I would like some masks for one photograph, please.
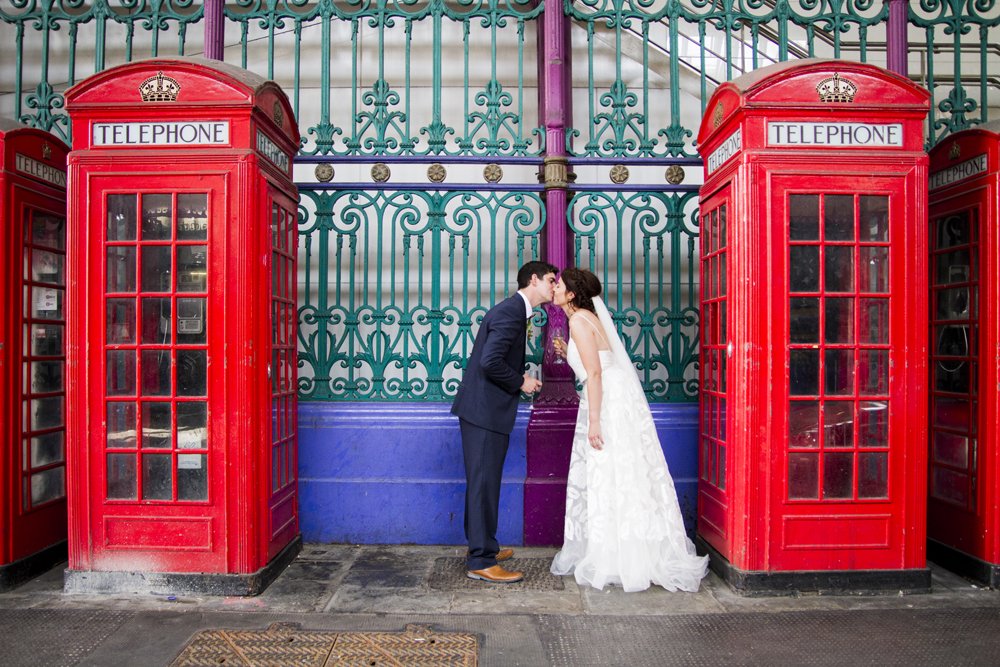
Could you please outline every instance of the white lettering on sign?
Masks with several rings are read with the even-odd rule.
[[[67,179],[66,172],[33,159],[19,153],[15,153],[15,169],[20,172],[24,173],[59,187],[66,188]]]
[[[228,121],[191,121],[189,122],[147,122],[95,123],[92,127],[92,143],[96,146],[153,146],[176,145],[229,145],[230,125]]]
[[[288,172],[290,164],[290,157],[283,151],[265,134],[258,129],[257,136],[257,150],[276,166],[284,172]]]
[[[719,147],[709,155],[707,161],[708,171],[709,175],[726,162],[742,148],[741,141],[741,130],[737,129],[735,132],[725,139]]]
[[[903,133],[902,124],[836,123],[810,122],[775,122],[768,122],[768,144],[790,146],[824,146],[903,147]]]
[[[938,171],[931,174],[929,180],[929,189],[933,190],[987,172],[987,154],[982,154],[958,164]]]

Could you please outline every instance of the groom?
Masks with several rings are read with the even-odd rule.
[[[551,301],[557,268],[545,262],[532,261],[521,267],[517,274],[518,292],[491,308],[483,318],[451,411],[459,417],[467,481],[465,504],[465,532],[469,547],[467,558],[467,574],[469,578],[498,583],[512,583],[523,579],[523,573],[506,570],[496,563],[513,557],[512,549],[500,550],[496,539],[502,471],[521,391],[530,395],[541,388],[542,383],[524,372],[527,323],[535,306]]]

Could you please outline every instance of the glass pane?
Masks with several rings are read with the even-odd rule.
[[[860,217],[859,234],[861,242],[889,242],[888,231],[889,197],[883,195],[860,195]]]
[[[35,281],[63,285],[65,281],[65,256],[38,249],[30,249],[31,261],[31,278]]]
[[[177,298],[177,344],[206,344],[206,298]]]
[[[167,297],[142,298],[142,318],[141,322],[142,338],[142,344],[153,344],[166,345],[170,344],[171,318],[171,299]]]
[[[172,219],[172,207],[171,194],[148,194],[142,196],[142,240],[170,240]]]
[[[963,506],[967,506],[969,498],[969,478],[967,474],[953,471],[948,469],[935,467],[932,471],[931,480],[931,497]]]
[[[888,395],[889,350],[860,350],[859,355],[859,393],[865,395]]]
[[[789,240],[819,240],[819,195],[789,195]]]
[[[827,401],[824,406],[824,445],[831,448],[854,447],[854,403],[849,401]]]
[[[117,293],[134,292],[136,288],[136,251],[134,247],[116,247],[107,248],[107,293]]]
[[[108,299],[106,303],[106,343],[110,345],[135,343],[135,330],[136,314],[134,297],[124,299]]]
[[[129,241],[136,240],[136,222],[137,198],[135,194],[112,194],[107,196],[107,241]]]
[[[815,297],[794,297],[789,299],[789,334],[791,343],[819,343],[819,299]]]
[[[721,249],[727,245],[727,207],[724,205],[719,207],[719,217],[718,238],[717,247]]]
[[[854,321],[853,312],[854,298],[826,298],[825,303],[825,343],[840,344],[852,343],[854,339]]]
[[[107,351],[107,395],[112,396],[135,395],[136,391],[136,363],[135,352],[130,350]]]
[[[847,241],[854,240],[854,195],[827,195],[824,201],[824,238],[828,241]]]
[[[171,456],[159,454],[143,454],[142,459],[142,475],[143,487],[142,496],[144,500],[172,500],[172,475]]]
[[[39,472],[31,475],[31,504],[36,506],[49,501],[65,497],[65,468],[61,466],[48,470]]]
[[[962,469],[969,469],[969,439],[961,435],[946,433],[937,431],[933,433],[932,446],[932,458],[934,462],[944,464]]]
[[[30,342],[30,354],[37,356],[60,356],[64,354],[63,341],[64,327],[60,324],[32,324],[26,328],[26,333]]]
[[[971,240],[970,236],[969,211],[964,211],[936,220],[936,227],[937,237],[935,247],[941,249],[953,246],[970,244]]]
[[[789,350],[789,394],[810,396],[819,394],[819,350]]]
[[[727,439],[727,421],[728,413],[726,407],[726,400],[723,398],[718,398],[719,431],[718,436],[721,441],[725,442]]]
[[[854,248],[850,246],[828,246],[825,250],[825,292],[853,292],[853,276],[854,272],[853,259]]]
[[[854,351],[847,349],[826,349],[825,354],[825,391],[827,395],[853,395],[854,379]]]
[[[206,193],[198,194],[178,194],[177,236],[178,240],[207,240],[208,203]]]
[[[970,425],[970,404],[967,399],[936,396],[933,399],[932,416],[934,426],[959,430],[968,432]]]
[[[205,292],[207,287],[207,246],[201,245],[194,246],[177,246],[178,277],[178,291],[185,292]]]
[[[889,293],[889,251],[887,247],[875,246],[860,247],[860,291],[872,293]]]
[[[819,292],[819,276],[818,272],[819,260],[819,248],[815,246],[791,246],[789,250],[789,291],[794,292]]]
[[[718,452],[718,464],[717,468],[718,472],[718,488],[725,490],[726,488],[726,446],[719,446],[717,450]]]
[[[788,454],[789,468],[788,478],[789,490],[789,499],[818,499],[818,455],[814,453],[797,453]]]
[[[172,292],[170,246],[144,246],[142,250],[142,292]]]
[[[136,434],[136,407],[134,403],[110,402],[107,405],[107,448],[135,448],[137,443]]]
[[[56,288],[35,286],[31,288],[32,317],[43,319],[61,320],[64,316],[63,311],[64,289]]]
[[[55,432],[33,437],[30,440],[30,465],[33,467],[39,467],[53,463],[64,461],[64,431]]]
[[[203,454],[178,454],[178,463],[177,479],[178,489],[178,500],[187,500],[191,501],[202,500],[207,500],[208,483],[207,478],[207,456]]]
[[[789,447],[807,447],[811,448],[818,447],[819,413],[819,403],[815,401],[790,401],[789,406]]]
[[[201,402],[184,402],[177,404],[177,447],[184,449],[207,449],[207,403]]]
[[[889,340],[888,299],[862,298],[859,301],[859,321],[858,326],[860,342],[875,344],[887,344]]]
[[[172,421],[171,404],[167,402],[144,402],[142,406],[142,447],[147,448],[170,448],[172,444]]]
[[[66,242],[65,218],[36,211],[32,214],[31,236],[30,240],[33,245],[64,251]]]
[[[142,355],[142,396],[161,396],[170,395],[171,391],[170,374],[170,350],[143,350]]]
[[[853,494],[853,453],[824,453],[823,492],[824,498],[837,499],[851,498]]]
[[[935,260],[936,268],[936,284],[942,285],[968,282],[970,277],[970,265],[969,252],[966,248],[937,255]]]
[[[888,475],[887,468],[888,452],[860,452],[858,456],[858,498],[888,498]]]
[[[863,401],[859,405],[858,443],[860,447],[888,447],[888,406],[886,402],[872,401]]]
[[[177,396],[206,396],[207,354],[206,350],[177,350]]]
[[[63,361],[39,361],[28,363],[31,382],[30,388],[32,393],[44,393],[61,391],[63,388]]]
[[[135,499],[137,495],[137,484],[135,455],[130,453],[118,454],[107,454],[107,499]]]
[[[954,320],[968,319],[970,314],[970,308],[969,287],[958,287],[956,288],[944,289],[936,291],[937,301],[937,319]]]
[[[725,343],[727,340],[727,316],[726,312],[727,310],[726,301],[721,301],[719,304],[719,328],[720,332],[719,339],[719,343]]]
[[[939,360],[933,365],[934,387],[937,391],[953,393],[967,394],[970,390],[970,365],[967,361],[953,360]]]
[[[53,397],[34,399],[29,402],[29,410],[31,417],[31,430],[38,430],[56,427],[64,425],[63,409],[64,399],[61,395]]]

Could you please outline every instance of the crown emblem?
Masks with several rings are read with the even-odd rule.
[[[162,72],[157,72],[156,76],[150,77],[141,83],[139,87],[140,94],[143,102],[172,102],[176,101],[181,87],[177,81],[170,77],[164,76]]]
[[[949,150],[949,159],[954,160],[959,158],[961,154],[961,150],[958,142],[953,142]]]
[[[47,143],[43,143],[41,149],[43,159],[50,159],[52,154],[52,150],[51,146]]]
[[[816,88],[821,102],[853,102],[858,89],[856,84],[847,79],[841,79],[839,73],[835,73],[832,77],[825,79],[818,84]]]
[[[283,110],[279,102],[275,101],[273,105],[272,112],[272,116],[274,121],[278,126],[282,126],[284,117]]]
[[[721,102],[716,105],[713,115],[713,124],[716,129],[721,125],[724,117],[724,111]]]

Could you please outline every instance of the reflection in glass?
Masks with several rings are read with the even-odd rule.
[[[29,349],[31,354],[35,356],[62,356],[64,352],[63,343],[64,326],[60,324],[45,324],[35,323],[25,327],[26,344],[30,341]]]
[[[64,431],[58,431],[35,436],[30,439],[30,466],[35,468],[51,464],[64,461]]]
[[[972,240],[970,234],[969,211],[967,210],[936,220],[936,227],[937,240],[935,247],[941,249],[953,246],[969,244]]]
[[[789,334],[791,343],[819,343],[819,299],[814,297],[791,297],[789,301]]]
[[[854,195],[827,195],[824,201],[824,237],[826,241],[847,241],[854,240]]]
[[[207,288],[207,246],[201,245],[177,246],[178,283],[177,290],[183,292],[204,292]]]
[[[136,407],[134,403],[128,402],[108,402],[107,407],[107,433],[106,440],[108,448],[135,448],[137,443],[136,432]]]
[[[888,447],[888,406],[886,402],[878,401],[863,401],[859,403],[858,443],[860,447]]]
[[[172,217],[172,207],[171,194],[147,194],[142,196],[142,240],[170,240]]]
[[[970,404],[967,398],[950,398],[936,395],[933,400],[932,417],[934,426],[964,431],[968,431],[970,424]]]
[[[826,246],[825,251],[825,292],[853,292],[854,279],[854,267],[853,263],[854,251],[853,246]]]
[[[859,393],[866,395],[888,395],[889,350],[872,350],[864,349],[859,352],[859,368],[860,382]]]
[[[789,499],[818,499],[818,481],[819,477],[818,466],[818,455],[814,453],[807,453],[793,452],[788,454],[788,463],[789,467],[788,474]]]
[[[107,248],[107,279],[106,290],[110,293],[121,293],[134,292],[136,287],[136,252],[134,247],[120,247],[116,246]]]
[[[794,349],[789,351],[789,394],[793,396],[810,396],[817,395],[819,391],[819,350],[806,350]]]
[[[177,482],[178,486],[178,500],[186,500],[190,501],[207,500],[208,492],[207,467],[207,456],[203,454],[178,454]]]
[[[172,500],[172,488],[173,484],[172,475],[171,456],[167,454],[143,454],[142,459],[142,482],[143,486],[142,495],[143,500]]]
[[[818,447],[819,415],[819,401],[789,401],[789,447],[807,447],[811,448]]]
[[[113,350],[107,352],[107,363],[106,376],[107,382],[106,393],[110,396],[116,396],[135,395],[136,385],[136,359],[134,350]]]
[[[65,497],[65,467],[61,466],[31,474],[31,504],[34,506]]]
[[[143,246],[142,251],[142,276],[141,283],[143,292],[170,292],[172,287],[171,276],[171,255],[169,246]]]
[[[826,452],[824,456],[823,485],[823,492],[824,498],[833,499],[845,499],[853,497],[853,453],[847,452]]]
[[[723,205],[719,207],[719,217],[718,238],[717,247],[721,249],[727,245],[727,205]],[[294,239],[296,237],[297,231],[293,224],[290,233]],[[290,247],[295,248],[294,242]]]
[[[860,195],[860,242],[888,242],[889,238],[888,233],[889,200],[887,195]]]
[[[177,447],[183,449],[204,449],[208,447],[207,436],[207,402],[182,402],[177,404]]]
[[[136,240],[136,194],[110,194],[107,198],[107,241],[131,241]]]
[[[170,371],[170,350],[143,350],[142,355],[142,396],[165,396],[171,394]]]
[[[932,458],[935,463],[940,463],[962,469],[969,469],[969,440],[966,436],[936,431],[933,435],[932,446]]]
[[[934,467],[932,471],[930,489],[931,496],[937,499],[964,507],[968,506],[970,498],[969,493],[969,475],[944,468]]]
[[[888,471],[887,467],[888,457],[888,452],[860,452],[858,456],[858,498],[888,498]]]
[[[142,407],[142,447],[147,448],[170,448],[172,444],[172,418],[170,402],[143,402]]]
[[[37,361],[28,363],[29,371],[29,376],[31,380],[30,389],[32,393],[45,393],[62,391],[63,387],[63,361]]]
[[[936,291],[937,301],[937,319],[954,320],[968,319],[970,316],[970,288],[967,286],[945,289]]]
[[[38,430],[57,427],[64,425],[63,410],[64,397],[60,396],[53,397],[33,399],[29,401],[29,412],[31,416],[30,427],[33,430]]]
[[[36,246],[40,246],[56,250],[64,250],[66,242],[65,218],[35,211],[32,216],[30,243]]]
[[[850,401],[827,401],[823,407],[824,421],[824,445],[831,448],[854,447],[854,404]]]
[[[791,246],[789,250],[789,290],[793,292],[819,292],[819,276],[818,272],[819,260],[819,248],[815,246]]]
[[[872,293],[889,293],[889,248],[882,246],[866,246],[860,248],[860,291]]]
[[[944,253],[936,256],[936,284],[943,285],[968,282],[971,276],[969,250],[963,249]]]
[[[195,194],[178,194],[177,236],[178,240],[207,240],[208,212],[207,193],[197,193]]]
[[[819,240],[819,195],[808,195],[796,194],[789,196],[789,240],[798,241]]]
[[[207,354],[206,350],[181,350],[177,351],[177,396],[206,396]]]
[[[106,343],[110,345],[135,343],[135,329],[136,315],[134,298],[109,298],[106,303]]]
[[[135,499],[137,495],[137,484],[135,455],[130,453],[112,453],[107,455],[107,499]]]
[[[826,343],[837,344],[853,343],[854,338],[854,323],[853,310],[854,300],[850,298],[826,298],[825,303],[825,332],[824,339]]]
[[[25,249],[26,253],[30,252],[31,260],[31,278],[35,281],[60,285],[64,285],[65,279],[64,271],[65,259],[63,255],[53,253],[38,249],[29,250]]]
[[[860,315],[859,328],[860,342],[874,344],[887,344],[889,340],[888,299],[862,298],[859,301],[859,311]]]
[[[825,354],[825,391],[827,395],[848,395],[853,394],[854,378],[854,349],[826,349]]]
[[[142,340],[143,344],[154,344],[165,345],[170,343],[171,321],[171,299],[167,297],[142,298],[142,318],[141,322]]]

